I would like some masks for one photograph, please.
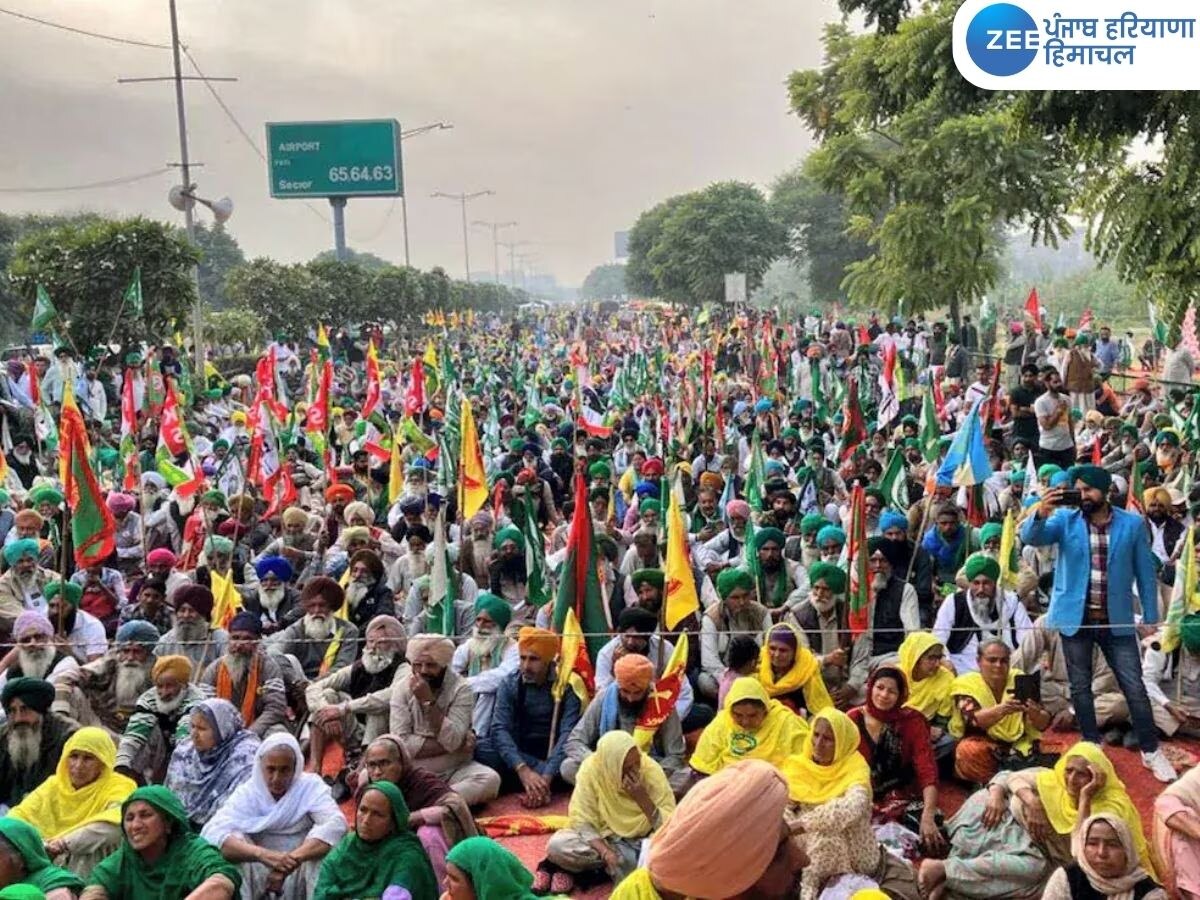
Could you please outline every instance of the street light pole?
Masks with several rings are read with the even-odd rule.
[[[403,224],[404,254],[405,266],[410,267],[409,230],[409,222],[407,206],[407,188],[402,186],[401,201]],[[449,130],[455,128],[452,123],[438,122],[403,131],[400,136],[402,141],[417,136],[437,130]]]
[[[430,197],[449,199],[459,202],[461,207],[466,283],[471,282],[469,256],[469,236],[467,220],[467,202],[483,196],[494,195],[495,191],[488,189],[469,193],[450,194],[443,192],[433,192]]]
[[[526,246],[532,243],[531,241],[515,241],[513,242],[499,242],[499,245],[507,248],[509,252],[510,276],[510,289],[515,290],[515,248]]]
[[[499,255],[499,245],[498,234],[500,229],[513,227],[519,224],[517,221],[495,222],[490,222],[477,220],[472,224],[491,229],[493,238],[494,264],[494,276],[497,286],[500,282]]]

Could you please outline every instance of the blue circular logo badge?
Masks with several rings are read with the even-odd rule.
[[[1012,76],[1022,71],[1034,61],[1040,45],[1040,35],[1033,19],[1024,9],[1009,3],[995,3],[983,9],[975,15],[967,29],[966,46],[972,60],[982,71],[995,76]]]

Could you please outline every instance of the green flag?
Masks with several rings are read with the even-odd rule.
[[[920,420],[920,430],[918,439],[920,443],[923,457],[928,462],[932,462],[938,458],[939,452],[938,447],[941,435],[931,389],[927,389],[923,397],[922,408]]]
[[[427,614],[426,627],[432,632],[451,637],[456,636],[456,586],[450,574],[451,567],[445,537],[445,505],[439,509],[435,527],[433,559],[430,576],[429,603]]]
[[[523,517],[521,528],[525,546],[527,602],[530,606],[539,607],[545,604],[550,598],[546,575],[545,556],[545,539],[537,524],[532,493],[526,491],[522,505]]]
[[[132,280],[124,294],[123,302],[128,308],[132,317],[141,318],[144,314],[143,296],[139,265],[135,270]]]
[[[32,331],[40,331],[50,324],[57,316],[58,312],[43,285],[39,283],[36,287],[36,299],[31,324]]]
[[[887,505],[903,512],[908,510],[910,504],[907,477],[903,454],[900,448],[896,448],[892,453],[886,469],[881,478],[879,486],[886,499]]]
[[[765,480],[765,467],[759,433],[757,428],[753,434],[749,469],[745,485],[745,489],[748,503],[752,511],[761,513],[763,509],[763,491]]]

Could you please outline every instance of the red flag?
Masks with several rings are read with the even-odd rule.
[[[379,401],[381,393],[380,376],[377,355],[373,339],[369,344],[366,357],[366,376],[367,380],[366,393],[361,413],[362,419],[367,419],[375,408]]]
[[[993,365],[993,376],[987,400],[982,411],[982,429],[985,439],[990,435],[992,425],[1000,421],[1001,415],[999,392],[999,385],[1001,365],[997,364]]]
[[[121,399],[121,416],[120,449],[123,457],[122,461],[124,469],[123,488],[127,491],[137,490],[139,483],[137,444],[137,419],[134,398],[133,369],[127,368],[122,386]]]
[[[298,493],[293,480],[290,466],[285,465],[279,469],[279,477],[274,484],[270,505],[263,515],[264,520],[269,519],[295,503],[298,497]]]
[[[41,401],[39,376],[33,360],[26,362],[25,366],[29,379],[29,392],[30,398],[35,406],[39,405]]]
[[[256,378],[259,390],[259,396],[269,407],[277,420],[282,421],[286,420],[288,416],[288,410],[278,399],[276,392],[276,364],[274,347],[268,349],[268,353],[258,360],[256,367]]]
[[[76,565],[81,568],[97,565],[115,551],[115,519],[102,497],[100,486],[89,461],[91,451],[83,418],[75,402],[73,387],[68,383],[64,390],[59,427],[60,452],[59,469],[67,503],[72,512],[71,527]]]
[[[405,405],[407,414],[414,417],[419,416],[424,409],[426,403],[425,390],[425,381],[423,361],[419,357],[413,361],[410,385],[406,396]]]
[[[326,360],[323,366],[314,403],[308,408],[306,420],[306,431],[324,437],[328,434],[329,426],[329,401],[332,379],[332,364],[331,360]]]
[[[585,634],[590,658],[596,658],[601,648],[607,643],[608,623],[598,575],[598,549],[594,536],[586,482],[582,473],[577,471],[575,477],[575,506],[567,541],[567,553],[559,583],[553,618],[555,630],[563,634],[566,611],[573,611]]]
[[[871,591],[868,570],[868,547],[866,531],[865,493],[861,484],[855,484],[851,494],[851,520],[848,538],[849,586],[847,595],[848,611],[848,626],[854,639],[870,628]]]
[[[1036,330],[1040,331],[1043,327],[1040,304],[1036,288],[1032,288],[1025,305],[1025,313],[1033,322]]]
[[[1079,326],[1079,330],[1082,331],[1089,329],[1093,323],[1093,314],[1090,308],[1085,308],[1082,314]]]
[[[1100,466],[1102,462],[1101,446],[1100,445],[1101,437],[1098,433],[1093,439],[1091,455],[1091,461],[1093,465]]]
[[[847,382],[847,390],[840,450],[839,455],[839,462],[844,462],[851,457],[856,447],[867,439],[867,431],[859,399],[856,380],[851,376]]]

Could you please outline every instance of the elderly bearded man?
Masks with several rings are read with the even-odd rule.
[[[240,710],[245,727],[263,739],[270,733],[286,730],[287,710],[286,688],[279,663],[261,650],[262,629],[258,616],[251,612],[243,610],[234,616],[230,624],[226,655],[207,666],[199,682],[212,688],[212,696],[229,701]]]
[[[74,724],[50,711],[55,692],[54,687],[44,680],[27,677],[10,679],[0,694],[0,702],[8,719],[0,728],[0,802],[8,807],[14,806],[43,781],[54,774],[59,762],[64,744],[75,730]]]
[[[316,576],[307,583],[301,593],[300,600],[304,613],[303,618],[266,639],[271,652],[291,655],[297,660],[306,677],[310,680],[323,677],[333,671],[351,664],[357,655],[359,631],[353,624],[335,615],[335,611],[341,608],[345,600],[343,590],[337,582],[325,576]]]
[[[360,630],[377,615],[395,615],[395,605],[392,590],[386,585],[384,565],[380,555],[372,550],[367,549],[358,551],[351,556],[349,563],[350,582],[345,586],[346,616]]]
[[[156,660],[154,649],[160,637],[156,628],[149,622],[135,620],[119,626],[112,650],[101,659],[88,663],[64,675],[57,684],[54,710],[84,726],[94,725],[106,728],[116,741],[124,731],[140,697],[152,687],[151,671]]]
[[[0,660],[0,690],[8,680],[25,676],[46,680],[56,685],[65,674],[79,668],[79,663],[72,654],[65,652],[53,643],[54,629],[48,618],[42,614],[31,610],[21,613],[13,628],[13,638],[17,645]]]
[[[473,761],[475,738],[471,728],[474,699],[469,683],[450,668],[455,646],[449,639],[435,636],[420,636],[410,639],[406,656],[413,670],[408,678],[397,682],[392,695],[389,731],[398,738],[418,766],[442,775],[470,806],[485,803],[499,795],[500,777],[493,769]]]
[[[517,668],[518,658],[516,644],[505,634],[512,617],[512,609],[504,599],[488,592],[478,594],[474,607],[475,618],[470,637],[456,648],[451,665],[456,673],[466,678],[474,695],[473,730],[481,744],[486,744],[497,691],[502,680]]]
[[[104,627],[99,620],[79,607],[83,594],[83,588],[72,582],[55,581],[46,586],[47,615],[55,627],[57,639],[63,641],[79,660],[89,662],[102,657],[107,651],[108,642]]]
[[[293,565],[284,556],[262,556],[255,562],[254,567],[258,582],[255,587],[242,587],[241,592],[244,609],[258,615],[263,634],[270,635],[292,623],[300,614],[299,592],[291,583],[294,573]]]
[[[319,556],[316,550],[317,540],[310,526],[312,521],[308,513],[300,507],[290,507],[285,509],[281,517],[281,536],[273,540],[264,547],[256,562],[268,557],[281,556],[289,562],[293,571],[305,576],[315,572]],[[336,539],[335,534],[331,540]]]
[[[45,611],[47,606],[44,594],[47,585],[60,579],[58,573],[38,565],[39,545],[35,538],[21,538],[6,545],[3,552],[5,561],[9,568],[0,578],[0,638],[8,636],[17,617],[26,609]]]
[[[403,657],[406,646],[406,634],[400,622],[393,616],[381,615],[372,620],[365,629],[365,647],[360,658],[308,685],[306,697],[310,718],[310,767],[319,768],[328,746],[339,743],[349,756],[387,731],[394,682],[408,678],[411,669]]]
[[[176,611],[174,627],[162,636],[156,650],[156,656],[182,655],[187,657],[194,670],[201,670],[225,654],[229,634],[223,629],[211,627],[210,622],[214,600],[210,589],[199,584],[188,584],[176,590],[172,598]]]
[[[115,769],[142,783],[161,783],[177,741],[189,734],[191,710],[206,697],[199,687],[190,683],[192,672],[190,660],[182,654],[157,658],[151,673],[153,688],[142,694],[119,742]]]

